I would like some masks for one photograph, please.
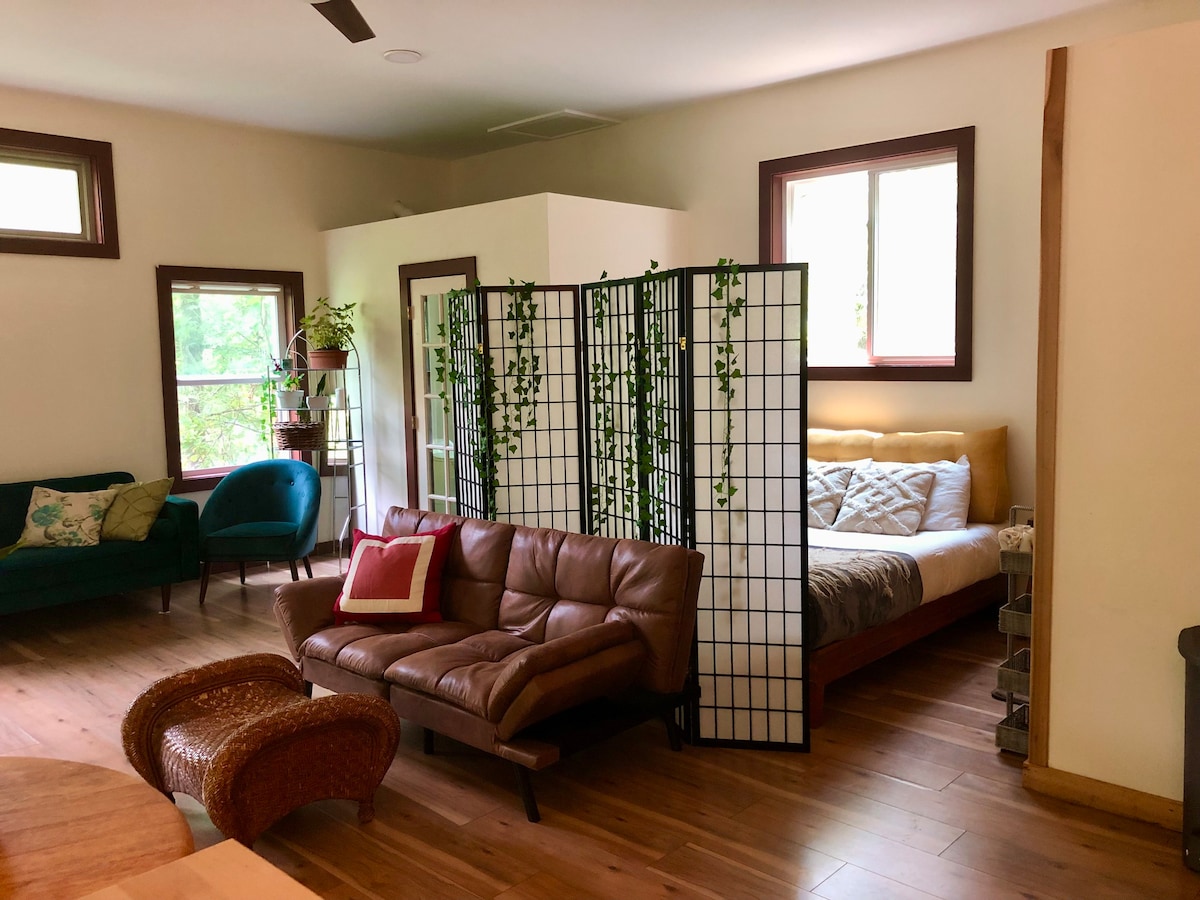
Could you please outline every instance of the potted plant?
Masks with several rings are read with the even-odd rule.
[[[351,313],[356,304],[332,305],[327,297],[319,297],[311,313],[301,318],[300,323],[304,330],[308,348],[307,360],[311,369],[344,369],[354,330]]]
[[[325,410],[329,409],[330,403],[330,398],[325,392],[327,380],[327,373],[322,373],[317,385],[316,392],[308,397],[306,403],[309,410]]]
[[[279,409],[297,410],[303,406],[304,394],[300,377],[293,372],[287,372],[277,384],[276,392]]]

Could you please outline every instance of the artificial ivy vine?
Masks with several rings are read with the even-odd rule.
[[[617,433],[612,392],[620,377],[608,367],[604,337],[610,299],[608,291],[597,288],[592,291],[592,325],[598,336],[596,344],[598,351],[588,376],[597,439],[596,446],[597,459],[608,463],[618,458]],[[603,473],[595,472],[589,489],[595,529],[607,524],[617,482],[617,474],[606,465]],[[601,273],[601,282],[607,278],[608,272]]]
[[[447,387],[452,385],[462,386],[456,393],[473,413],[478,444],[471,455],[473,467],[480,481],[485,503],[484,517],[494,519],[498,511],[499,461],[501,454],[517,453],[524,429],[536,427],[537,395],[541,386],[540,358],[534,351],[533,335],[538,306],[533,300],[534,284],[526,281],[519,288],[510,277],[505,311],[506,333],[515,348],[515,355],[505,365],[506,390],[500,392],[493,358],[476,333],[480,325],[473,314],[474,303],[475,287],[448,292],[445,298],[446,318],[437,328],[442,345],[435,348],[435,374],[441,385],[439,396],[447,413],[451,411]]]
[[[720,474],[714,486],[718,506],[725,508],[738,489],[732,482],[730,472],[733,447],[732,436],[733,421],[732,403],[736,395],[735,382],[743,377],[731,334],[732,320],[741,317],[746,301],[745,292],[735,293],[734,288],[740,285],[739,266],[730,259],[720,258],[711,294],[719,309],[723,303],[722,317],[719,324],[720,336],[715,348],[714,372],[717,378],[718,391],[722,394],[724,417]]]
[[[507,299],[504,316],[507,336],[515,353],[509,358],[505,368],[506,386],[500,397],[501,423],[496,432],[499,442],[497,446],[512,454],[517,453],[524,428],[536,428],[537,397],[542,379],[540,371],[540,358],[534,351],[533,335],[538,309],[532,297],[536,285],[532,282],[523,282],[520,286],[510,277],[510,289],[504,292]]]

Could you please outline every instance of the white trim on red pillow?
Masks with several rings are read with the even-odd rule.
[[[334,605],[334,614],[337,625],[352,621],[414,624],[440,621],[441,577],[454,528],[454,523],[437,530],[406,536],[388,537],[368,534],[355,530],[352,556],[342,591]]]

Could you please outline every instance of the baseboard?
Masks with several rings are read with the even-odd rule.
[[[1032,791],[1060,799],[1162,826],[1177,831],[1182,831],[1182,802],[1116,785],[1048,767],[1037,766],[1026,763],[1023,770],[1023,786]]]

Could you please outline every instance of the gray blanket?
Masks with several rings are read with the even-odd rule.
[[[918,567],[912,557],[899,552],[809,547],[809,606],[804,610],[813,623],[810,635],[815,635],[817,647],[851,636],[872,627],[892,620],[920,605],[923,587]]]

